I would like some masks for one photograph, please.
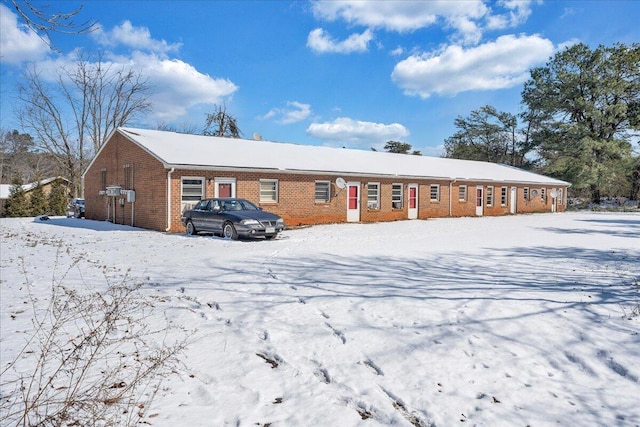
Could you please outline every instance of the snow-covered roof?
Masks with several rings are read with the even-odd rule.
[[[509,166],[485,162],[339,148],[264,141],[185,134],[164,131],[127,128],[118,128],[119,132],[154,156],[167,167],[183,168],[265,170],[271,170],[286,173],[307,173],[337,175],[351,175],[441,179],[452,180],[489,181],[557,185],[565,186],[570,183]]]
[[[0,199],[9,199],[11,188],[14,186],[11,184],[0,184]],[[52,177],[41,180],[39,184],[44,185],[51,183],[57,179],[61,179],[67,181],[67,179],[62,177]],[[31,190],[37,186],[37,182],[32,182],[27,184],[22,185],[22,189],[26,192]]]

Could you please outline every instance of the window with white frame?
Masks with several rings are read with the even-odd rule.
[[[547,199],[547,197],[546,188],[541,188],[540,190],[541,198],[544,203],[546,203]]]
[[[368,209],[373,209],[375,210],[380,209],[380,183],[369,182],[367,185],[367,205]]]
[[[523,196],[525,201],[528,201],[530,197],[529,194],[529,187],[524,187],[523,192]]]
[[[198,201],[204,198],[205,190],[205,179],[201,177],[182,177],[182,187],[181,200],[184,202],[193,202]]]
[[[315,181],[315,202],[320,203],[328,203],[330,200],[330,181]]]
[[[278,180],[274,179],[260,179],[259,183],[260,187],[260,203],[274,203],[278,202]]]
[[[460,185],[459,187],[459,191],[458,200],[461,201],[466,201],[467,199],[467,186],[465,185]]]
[[[486,191],[486,205],[490,207],[493,206],[494,191],[494,187],[492,186],[487,186]]]
[[[439,201],[440,199],[440,185],[438,184],[431,184],[430,187],[430,200],[433,201]]]
[[[507,206],[508,204],[508,188],[504,186],[502,187],[501,188],[501,206]]]
[[[403,185],[401,184],[392,184],[392,208],[395,209],[402,209],[403,205]]]

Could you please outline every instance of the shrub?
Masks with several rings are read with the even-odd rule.
[[[33,326],[35,332],[20,353],[2,372],[0,418],[0,424],[19,426],[46,425],[78,425],[132,426],[141,422],[163,379],[168,374],[175,373],[180,362],[179,357],[186,345],[189,335],[178,329],[179,338],[171,342],[166,341],[172,328],[166,319],[160,318],[153,305],[140,291],[140,286],[128,284],[126,277],[122,283],[108,286],[107,292],[89,291],[82,293],[54,282],[47,308],[37,309],[35,298],[31,297],[34,308]]]

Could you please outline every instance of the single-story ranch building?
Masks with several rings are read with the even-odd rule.
[[[84,173],[85,214],[87,219],[102,220],[156,230],[174,232],[184,231],[180,214],[205,197],[241,197],[283,217],[288,226],[341,222],[370,222],[441,217],[475,216],[564,211],[569,183],[508,166],[484,162],[254,140],[235,139],[120,127],[108,138]]]
[[[61,185],[67,188],[67,194],[69,191],[70,183],[66,178],[58,176],[44,179],[39,181],[45,197],[49,196],[54,185],[57,184]],[[0,216],[3,216],[7,202],[7,200],[11,194],[12,184],[0,184]],[[32,183],[25,184],[21,186],[27,200],[29,200],[33,191],[37,186],[39,182],[30,182]]]

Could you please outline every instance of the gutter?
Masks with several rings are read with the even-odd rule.
[[[171,176],[175,169],[173,167],[168,171],[167,176],[167,227],[164,232],[169,232],[171,228]]]
[[[453,184],[455,184],[457,180],[457,178],[456,178],[452,180],[449,185],[449,217],[453,216],[452,215],[452,190]]]

